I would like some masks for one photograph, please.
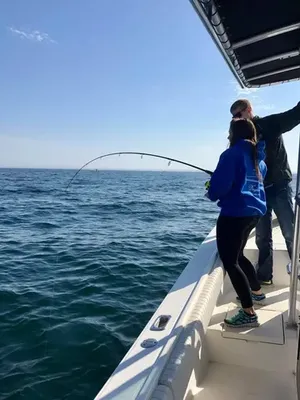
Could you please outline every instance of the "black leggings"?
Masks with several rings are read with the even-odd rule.
[[[259,217],[234,217],[222,216],[220,215],[217,222],[217,244],[219,255],[228,274],[235,290],[240,299],[243,308],[249,308],[253,306],[252,298],[250,289],[257,292],[261,288],[257,278],[255,270],[251,262],[244,256],[243,251],[249,236],[252,230],[258,223]]]

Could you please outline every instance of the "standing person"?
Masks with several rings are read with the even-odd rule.
[[[231,122],[229,137],[230,147],[221,154],[217,167],[210,180],[207,196],[211,201],[219,200],[218,205],[221,209],[217,224],[217,244],[219,255],[234,287],[242,306],[238,313],[231,318],[224,321],[226,325],[233,327],[251,327],[259,325],[256,312],[253,307],[253,303],[259,303],[265,299],[265,295],[262,293],[260,285],[257,279],[255,270],[251,262],[244,256],[243,251],[251,231],[257,224],[260,218],[266,211],[266,203],[263,182],[266,172],[266,166],[264,162],[264,142],[257,143],[256,130],[254,125],[250,120],[242,119],[236,119]]]
[[[276,214],[287,248],[290,259],[292,255],[292,251],[294,227],[294,214],[292,198],[292,186],[291,188],[292,175],[288,161],[287,155],[282,136],[282,134],[291,130],[300,123],[300,101],[295,107],[288,111],[261,118],[254,116],[251,104],[248,100],[242,99],[233,103],[230,109],[233,118],[237,117],[248,118],[252,120],[256,128],[259,141],[264,139],[266,146],[266,163],[268,170],[264,183],[265,187],[267,206],[267,212],[260,220],[256,228],[256,244],[259,250],[259,254],[257,274],[259,280],[262,285],[271,285],[273,282],[273,251],[272,228],[272,210]]]

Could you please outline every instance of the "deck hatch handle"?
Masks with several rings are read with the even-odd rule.
[[[161,331],[165,329],[168,323],[171,318],[171,315],[161,315],[157,317],[157,318],[150,329],[150,330],[155,331]]]

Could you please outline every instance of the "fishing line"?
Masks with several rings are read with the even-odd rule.
[[[173,162],[174,162],[185,165],[203,172],[211,176],[213,172],[209,170],[203,168],[177,159],[151,153],[139,152],[126,151],[122,151],[120,152],[116,152],[104,154],[97,157],[89,161],[82,166],[74,175],[69,182],[66,188],[66,190],[68,189],[72,182],[82,169],[97,160],[112,156],[119,155],[140,155],[142,159],[144,157],[142,156],[146,156],[153,157],[168,160],[168,166]]]

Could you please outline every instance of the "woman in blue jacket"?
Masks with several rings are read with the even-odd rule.
[[[251,231],[257,225],[259,218],[266,213],[266,202],[263,181],[267,170],[264,161],[265,156],[264,149],[264,142],[258,142],[254,124],[248,119],[233,119],[230,126],[229,139],[230,145],[228,149],[221,154],[217,167],[211,178],[207,196],[212,201],[217,201],[221,211],[217,223],[217,244],[219,255],[235,289],[242,307],[236,315],[229,319],[225,319],[225,324],[232,327],[251,327],[260,325],[252,303],[261,303],[265,298],[257,279],[255,270],[251,262],[244,256],[243,251]]]

